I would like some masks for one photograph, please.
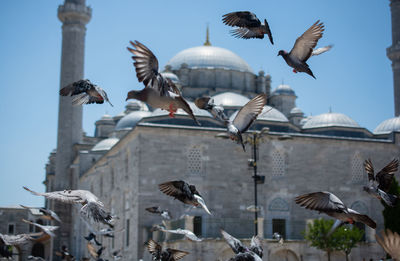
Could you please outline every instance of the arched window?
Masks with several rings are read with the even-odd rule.
[[[284,199],[280,198],[274,198],[269,205],[268,209],[271,211],[289,211],[289,204]]]

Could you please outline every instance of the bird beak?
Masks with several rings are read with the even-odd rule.
[[[197,201],[202,207],[209,215],[212,215],[210,211],[208,209],[203,199],[201,199],[203,198],[197,195],[195,193],[194,196]]]

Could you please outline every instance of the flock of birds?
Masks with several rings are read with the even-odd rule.
[[[169,111],[169,116],[174,118],[174,113],[179,109],[184,110],[196,123],[200,125],[187,101],[183,97],[178,87],[170,80],[159,73],[158,60],[151,50],[138,41],[134,41],[128,49],[131,53],[138,80],[146,87],[139,91],[133,90],[129,92],[126,99],[136,99],[146,103],[154,108],[159,108]],[[86,190],[69,190],[39,193],[25,187],[23,188],[35,195],[69,204],[81,204],[80,216],[90,231],[89,235],[84,238],[88,241],[87,248],[91,256],[96,260],[101,261],[105,247],[95,238],[99,236],[114,237],[114,223],[117,218],[107,211],[103,203],[92,193]],[[230,120],[224,112],[224,108],[216,103],[209,97],[200,97],[195,100],[195,104],[198,108],[209,111],[215,119],[224,124],[231,139],[242,145],[245,150],[242,134],[246,132],[266,105],[267,99],[266,94],[259,94],[241,108],[234,119]],[[329,233],[330,234],[339,226],[345,223],[361,222],[374,229],[377,225],[371,218],[347,207],[339,198],[332,193],[324,191],[320,191],[301,195],[295,198],[295,202],[306,209],[314,210],[327,214],[337,220]],[[307,62],[311,56],[318,55],[331,49],[332,45],[316,49],[317,42],[323,36],[324,24],[318,20],[298,38],[290,52],[280,50],[277,56],[282,56],[286,63],[293,68],[293,72],[304,72],[315,78]],[[227,25],[235,27],[231,32],[233,36],[246,39],[255,38],[263,39],[266,33],[272,45],[274,43],[270,28],[266,20],[263,25],[255,14],[247,11],[241,11],[224,14],[222,21]],[[379,172],[375,175],[371,160],[366,160],[364,165],[369,179],[369,186],[363,187],[365,191],[391,206],[397,205],[397,196],[388,193],[394,174],[398,168],[398,160],[393,160]],[[103,89],[87,80],[80,80],[60,89],[60,96],[74,96],[71,103],[78,105],[96,103],[102,104],[105,100],[112,105]],[[161,192],[193,207],[202,207],[206,213],[212,215],[196,187],[181,180],[177,180],[158,184]],[[262,260],[263,252],[261,241],[256,235],[252,238],[250,247],[245,246],[242,242],[221,229],[221,234],[235,254],[230,261],[249,261]],[[18,245],[23,244],[45,234],[54,237],[54,232],[59,226],[46,226],[24,220],[22,221],[38,227],[43,232],[31,234],[7,235],[0,234],[1,239],[5,245]],[[189,254],[188,252],[169,248],[163,249],[160,244],[151,239],[146,244],[148,251],[153,255],[153,260],[168,261],[178,260]],[[377,241],[391,257],[400,260],[400,236],[388,230],[381,234],[382,238],[376,235]],[[202,241],[193,232],[183,229],[166,229],[166,225],[163,221],[163,226],[156,225],[153,229],[168,233],[181,234],[193,241]],[[171,219],[171,213],[156,206],[145,209],[149,212],[157,214],[164,219]],[[39,208],[44,218],[61,222],[57,214],[48,209]],[[67,246],[63,246],[56,254],[61,256],[63,260],[76,260],[69,252]],[[106,224],[108,228],[97,231],[90,226],[89,220]],[[111,254],[114,261],[121,259],[120,251],[116,251]],[[281,243],[283,238],[275,232],[274,237]],[[35,257],[29,257],[33,260],[43,260]],[[4,254],[2,249],[0,254]]]

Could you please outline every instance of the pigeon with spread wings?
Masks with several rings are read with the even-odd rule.
[[[131,99],[136,99],[145,102],[155,108],[160,108],[169,111],[169,116],[174,118],[174,114],[179,108],[183,110],[199,125],[200,124],[194,115],[190,106],[182,96],[177,86],[169,79],[162,76],[158,71],[159,67],[157,58],[152,52],[151,50],[141,43],[137,41],[133,42],[131,41],[132,48],[128,47],[127,49],[133,54],[132,59],[134,60],[134,64],[137,76],[139,82],[143,82],[145,88],[140,91],[131,90],[128,94],[126,100]]]
[[[106,224],[111,227],[113,227],[113,218],[110,213],[105,210],[104,205],[96,196],[89,191],[85,190],[69,190],[40,193],[33,191],[26,187],[22,187],[26,190],[37,196],[43,196],[47,198],[59,201],[65,203],[73,204],[77,203],[82,205],[80,210],[80,214],[84,217],[91,217],[94,221],[99,222]]]
[[[180,259],[189,254],[189,252],[173,249],[168,248],[164,250],[162,248],[157,242],[151,239],[146,243],[146,244],[148,251],[152,254],[153,258],[154,261],[175,261]]]
[[[169,196],[171,196],[177,199],[186,204],[192,205],[196,207],[200,205],[207,213],[211,215],[211,214],[206,205],[203,198],[201,196],[194,185],[190,185],[184,181],[180,180],[178,181],[171,181],[160,184],[159,183],[159,187],[160,191]]]
[[[254,261],[259,261],[263,260],[261,259],[263,255],[263,249],[261,245],[261,242],[258,236],[253,236],[251,240],[251,243],[249,248],[242,243],[242,242],[225,231],[221,229],[220,230],[220,231],[226,241],[236,255],[232,258],[229,260],[234,261],[239,261],[243,260]]]
[[[372,161],[369,159],[364,162],[364,166],[367,173],[368,174],[369,184],[368,186],[364,186],[363,189],[370,194],[379,199],[384,201],[388,205],[393,207],[397,203],[398,197],[394,195],[388,194],[391,185],[394,177],[394,173],[398,170],[399,163],[397,159],[394,159],[389,163],[380,171],[375,175]]]
[[[278,56],[281,55],[285,61],[289,66],[293,68],[293,72],[304,72],[316,79],[308,64],[306,63],[309,58],[314,55],[318,55],[327,51],[331,49],[332,45],[326,47],[320,48],[313,50],[316,46],[318,41],[323,35],[324,27],[323,23],[318,20],[305,32],[297,39],[292,49],[289,53],[284,50],[279,50]]]
[[[55,237],[54,231],[58,229],[60,227],[56,226],[43,225],[36,223],[32,222],[24,219],[22,219],[23,222],[37,227],[39,228],[45,233],[51,236],[51,237]]]
[[[239,27],[231,31],[232,35],[237,38],[241,38],[246,39],[256,38],[263,39],[265,34],[267,34],[271,43],[274,44],[272,34],[269,26],[266,19],[264,19],[264,24],[262,24],[255,14],[251,12],[247,11],[238,11],[236,12],[232,12],[224,15],[222,20],[224,24],[234,27]]]
[[[39,210],[40,213],[42,213],[42,216],[39,217],[48,220],[55,220],[59,222],[61,222],[61,220],[57,214],[53,211],[49,209],[38,207],[28,207],[23,205],[19,205],[22,207],[26,209],[35,209]]]
[[[92,83],[88,79],[80,80],[72,83],[60,89],[60,96],[75,96],[72,101],[73,105],[92,104],[92,103],[103,104],[105,100],[112,106],[113,106],[109,100],[106,92],[100,87]]]
[[[376,228],[376,224],[368,215],[361,214],[354,210],[349,208],[336,196],[329,192],[323,191],[321,192],[315,192],[302,195],[296,197],[295,202],[301,206],[311,210],[315,210],[326,214],[338,220],[333,226],[328,234],[330,235],[335,229],[344,223],[348,223],[352,224],[355,222],[360,222],[365,224],[374,229]]]

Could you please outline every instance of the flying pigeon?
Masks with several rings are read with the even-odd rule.
[[[388,205],[393,207],[396,204],[398,197],[387,193],[389,191],[392,181],[394,177],[394,173],[398,170],[399,163],[397,159],[394,159],[389,163],[380,171],[375,175],[374,170],[372,163],[370,159],[369,159],[364,162],[364,166],[367,173],[368,174],[369,184],[368,186],[364,186],[364,190],[375,197],[384,201]]]
[[[85,237],[88,241],[91,241],[94,237],[94,241],[96,241],[96,236],[103,236],[113,238],[116,231],[110,228],[104,228],[99,230],[95,230],[89,223],[85,218],[81,217],[81,219],[87,227],[90,233],[87,238]],[[120,232],[123,230],[120,230],[116,232]],[[96,244],[98,245],[97,242]]]
[[[261,242],[258,236],[253,236],[251,240],[251,244],[249,248],[244,245],[241,241],[232,236],[224,230],[220,229],[220,231],[226,241],[236,255],[235,257],[229,260],[236,261],[246,260],[251,261],[261,261],[262,259],[263,254],[263,250],[261,246]]]
[[[75,260],[74,256],[70,254],[68,249],[64,244],[61,248],[61,251],[56,251],[55,253],[56,255],[61,257],[61,261],[62,260],[72,261]]]
[[[39,228],[45,233],[51,236],[51,237],[55,237],[54,231],[58,229],[60,227],[56,226],[49,226],[43,225],[36,223],[23,219],[22,220],[23,222],[37,227]]]
[[[44,261],[46,260],[41,257],[38,257],[30,255],[26,258],[29,260],[33,260]]]
[[[272,34],[269,26],[266,19],[264,19],[264,24],[261,24],[260,20],[256,16],[254,13],[247,11],[240,11],[236,12],[233,12],[223,15],[223,20],[222,18],[223,23],[229,26],[236,27],[240,27],[231,31],[233,37],[246,39],[255,38],[263,39],[265,34],[267,34],[271,43],[274,44]]]
[[[227,127],[228,133],[231,139],[236,141],[242,145],[244,151],[245,151],[245,147],[242,136],[242,133],[246,132],[262,111],[266,103],[267,99],[266,94],[260,94],[256,96],[240,109],[233,120],[228,122]]]
[[[96,196],[89,191],[85,190],[69,190],[40,193],[33,191],[26,187],[22,187],[26,190],[37,196],[43,196],[47,198],[71,204],[77,203],[82,205],[80,210],[80,214],[84,217],[91,217],[94,221],[99,222],[106,224],[111,227],[113,227],[112,220],[113,222],[113,218],[110,213],[105,210],[104,205]]]
[[[100,247],[97,251],[96,249],[89,241],[87,244],[87,248],[90,255],[96,260],[101,256],[102,252],[105,248],[104,246]]]
[[[160,191],[169,196],[171,196],[175,198],[186,204],[192,205],[196,207],[200,205],[207,213],[211,215],[211,214],[206,205],[203,199],[199,193],[194,185],[190,185],[184,181],[180,180],[178,181],[171,181],[160,184],[159,183],[159,187]]]
[[[169,230],[164,227],[160,226],[156,226],[156,230],[158,230],[162,231],[166,233],[171,233],[184,235],[186,237],[190,240],[193,241],[197,241],[199,242],[203,240],[199,238],[192,232],[192,231],[184,229],[179,228],[175,230]]]
[[[35,240],[34,236],[35,237],[44,235],[43,234],[43,232],[39,232],[41,233],[24,234],[12,235],[1,234],[0,232],[0,242],[2,241],[5,245],[9,245],[14,246],[22,245],[27,243],[30,241]]]
[[[295,198],[295,202],[306,209],[317,210],[337,219],[338,220],[333,226],[331,230],[328,234],[329,235],[339,226],[344,223],[348,223],[352,224],[355,222],[361,222],[365,224],[374,229],[376,228],[376,224],[371,218],[366,215],[361,214],[354,210],[349,208],[337,197],[333,194],[329,192],[324,191],[322,192],[318,192],[310,193],[298,196]]]
[[[42,214],[41,218],[48,220],[55,220],[61,223],[61,221],[58,215],[53,211],[49,209],[38,207],[28,207],[23,205],[19,205],[22,207],[26,209],[38,209]]]
[[[118,253],[122,250],[121,249],[119,250],[113,251],[112,254],[113,260],[120,260],[122,257],[123,256]]]
[[[293,68],[293,72],[304,72],[310,75],[315,79],[313,73],[306,62],[311,56],[320,54],[329,50],[332,46],[325,47],[314,50],[317,44],[318,40],[322,37],[324,29],[323,23],[318,20],[305,32],[297,39],[292,49],[289,53],[283,50],[279,50],[278,56],[281,55],[288,65]]]
[[[194,104],[200,109],[206,110],[212,114],[214,118],[226,125],[229,123],[229,119],[225,113],[224,112],[224,107],[220,105],[216,105],[211,97],[206,96],[204,97],[196,98]]]
[[[60,95],[65,96],[75,96],[72,101],[73,105],[92,104],[92,103],[103,104],[105,99],[111,106],[113,106],[109,100],[107,94],[103,89],[96,85],[92,83],[87,79],[83,80],[79,80],[60,89]]]
[[[200,124],[194,115],[192,110],[187,102],[182,96],[179,89],[177,87],[169,78],[164,78],[158,71],[158,61],[155,55],[144,45],[137,41],[133,42],[131,41],[132,48],[128,47],[127,49],[133,54],[132,58],[135,62],[134,63],[138,80],[144,83],[145,88],[140,91],[131,90],[128,94],[126,100],[131,99],[136,99],[145,102],[155,108],[160,108],[169,111],[169,116],[174,118],[174,113],[180,108],[184,110],[199,126]]]
[[[90,232],[88,236],[84,237],[88,242],[93,243],[93,242],[98,246],[102,246],[102,244],[96,240],[96,235]]]
[[[189,252],[173,249],[167,248],[166,250],[162,250],[162,247],[155,241],[151,239],[146,243],[146,244],[148,251],[152,254],[153,258],[153,260],[158,261],[175,261],[180,259],[189,254]]]
[[[380,244],[385,251],[394,259],[392,260],[400,260],[400,237],[398,233],[394,232],[394,233],[389,229],[385,230],[387,231],[382,231],[381,234],[382,238],[377,234],[375,234],[376,241]]]
[[[158,206],[154,206],[156,207],[151,207],[144,209],[147,211],[151,213],[159,214],[162,218],[169,220],[172,218],[171,215],[171,213],[167,210],[163,210]]]
[[[284,240],[282,236],[277,232],[274,232],[273,234],[273,238],[279,241],[277,242],[281,245],[283,244]]]

